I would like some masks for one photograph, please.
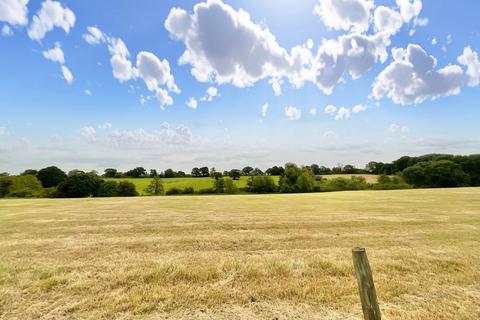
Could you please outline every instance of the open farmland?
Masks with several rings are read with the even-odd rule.
[[[0,200],[0,319],[346,319],[362,319],[351,257],[352,246],[367,247],[384,319],[478,319],[480,314],[480,188],[392,191],[370,191],[280,195],[209,196],[73,199]]]
[[[203,189],[213,188],[214,183],[214,179],[207,177],[182,177],[178,178],[163,178],[162,181],[166,191],[175,188],[183,189],[187,187],[192,187],[197,192]],[[144,195],[144,191],[152,180],[152,178],[120,178],[116,179],[112,178],[107,178],[104,180],[123,181],[128,181],[134,183],[139,194]],[[322,175],[323,178],[327,179],[340,178],[338,177],[348,178],[355,176],[364,177],[368,183],[375,183],[378,177],[377,175],[367,174],[339,174],[335,175]],[[243,176],[238,180],[233,180],[237,188],[246,188],[249,177]],[[271,176],[277,184],[280,176]]]

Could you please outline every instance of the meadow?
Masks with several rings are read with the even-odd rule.
[[[165,190],[166,191],[173,188],[178,188],[183,189],[187,187],[192,187],[197,192],[203,189],[213,188],[214,184],[214,179],[207,177],[182,177],[178,178],[163,178],[162,180]],[[144,191],[152,180],[152,178],[107,178],[104,180],[123,181],[128,181],[135,184],[137,191],[140,195],[145,195]],[[366,174],[356,174],[352,175],[346,174],[339,174],[335,175],[324,175],[321,177],[328,179],[339,178],[337,177],[349,178],[352,176],[360,176],[365,178],[368,183],[374,183],[377,181],[378,175]],[[234,180],[234,184],[238,189],[247,187],[248,177],[243,175],[239,180]],[[271,176],[277,184],[280,176]]]
[[[480,188],[460,188],[456,189],[342,192],[301,194],[112,198],[60,199],[0,199],[0,319],[339,319],[361,319],[361,310],[351,258],[351,247],[362,246],[367,248],[384,319],[478,319],[480,314]]]

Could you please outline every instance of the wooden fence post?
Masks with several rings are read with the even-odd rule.
[[[371,270],[367,256],[365,248],[354,248],[352,251],[353,260],[358,286],[364,317],[365,320],[381,320],[381,315],[377,300],[376,292],[374,284]]]

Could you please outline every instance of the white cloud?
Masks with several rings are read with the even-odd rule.
[[[218,89],[214,87],[209,87],[206,91],[206,93],[204,97],[200,98],[201,101],[209,101],[209,102],[213,100],[213,98],[219,96]]]
[[[191,73],[199,82],[207,82],[214,81],[218,84],[231,83],[239,88],[253,85],[256,81],[267,78],[279,79],[285,76],[296,85],[301,85],[305,78],[303,74],[310,50],[306,47],[295,47],[290,54],[278,44],[273,34],[266,27],[254,23],[247,12],[241,9],[237,11],[220,0],[207,0],[209,1],[195,4],[192,15],[182,9],[172,8],[165,22],[165,27],[175,39],[182,40],[187,48],[179,60],[179,64],[188,64],[192,66]],[[278,89],[276,84],[274,89]]]
[[[82,136],[88,140],[89,142],[93,142],[96,141],[96,130],[92,127],[83,127],[81,131]]]
[[[51,31],[55,27],[62,28],[67,34],[75,23],[75,14],[69,9],[67,7],[56,1],[47,0],[42,3],[41,8],[33,18],[29,29],[28,30],[28,34],[31,39],[39,41],[43,39],[46,33]]]
[[[340,107],[336,115],[335,116],[335,120],[342,120],[350,118],[351,114],[351,113],[350,109],[344,107]]]
[[[151,91],[156,92],[161,86],[166,85],[169,90],[178,93],[180,92],[176,84],[175,83],[173,75],[171,74],[169,62],[165,59],[161,61],[161,60],[152,53],[143,51],[137,55],[137,61],[136,65],[138,78],[139,77],[143,79],[147,87]]]
[[[139,148],[150,147],[154,145],[169,144],[189,144],[192,140],[192,132],[186,125],[180,125],[175,129],[171,128],[170,124],[166,123],[162,124],[161,129],[150,132],[142,128],[134,130],[128,130],[120,131],[116,130],[108,134],[104,142],[109,145],[115,147],[122,147]]]
[[[359,104],[357,105],[356,105],[352,108],[352,112],[354,113],[358,113],[366,111],[369,107],[367,105]]]
[[[379,74],[373,85],[373,97],[378,100],[384,97],[390,98],[394,103],[404,105],[421,103],[428,99],[435,99],[441,96],[446,96],[459,93],[463,80],[463,72],[459,65],[450,65],[438,70],[434,69],[436,65],[436,59],[428,54],[418,45],[410,44],[406,50],[394,48],[391,53],[394,57],[394,61]]]
[[[466,75],[469,77],[467,82],[468,86],[472,87],[476,86],[480,84],[480,63],[477,52],[473,51],[469,46],[464,48],[463,54],[456,59],[461,64],[467,67]]]
[[[301,110],[298,109],[298,108],[291,106],[289,106],[285,108],[285,115],[291,120],[299,120],[301,117]]]
[[[98,28],[95,26],[88,26],[87,29],[88,33],[82,35],[83,39],[89,44],[94,45],[106,42],[106,37],[102,31]]]
[[[156,96],[162,108],[163,107],[167,105],[172,105],[173,103],[173,99],[169,94],[167,90],[160,88],[158,88],[156,92]]]
[[[193,97],[191,97],[186,103],[187,106],[193,109],[196,109],[198,105],[198,104],[197,100]]]
[[[0,127],[0,136],[11,136],[11,132],[6,128],[4,127]]]
[[[270,104],[266,103],[265,104],[261,106],[261,113],[262,117],[266,117],[268,110],[269,105]]]
[[[396,0],[396,2],[399,8],[400,8],[400,12],[403,19],[406,23],[410,22],[411,20],[419,15],[422,9],[422,0]]]
[[[438,42],[436,37],[433,37],[431,42],[433,46],[434,45],[437,45]]]
[[[51,136],[49,140],[50,144],[58,146],[63,144],[64,140],[63,137],[57,134],[55,134]]]
[[[55,47],[51,49],[44,51],[43,52],[43,56],[47,59],[54,62],[57,62],[63,65],[65,62],[63,50],[61,48],[59,43],[56,43]]]
[[[317,112],[317,109],[316,108],[312,108],[309,110],[309,114],[312,116],[316,116]]]
[[[73,76],[70,70],[64,65],[62,65],[61,68],[64,79],[66,80],[68,84],[72,84],[73,80]]]
[[[368,30],[370,21],[370,12],[374,5],[373,0],[319,0],[313,11],[321,17],[324,24],[329,28],[337,30],[363,32]]]
[[[111,62],[113,76],[122,83],[135,78],[136,70],[132,68],[132,64],[129,58],[130,54],[126,46],[122,40],[118,38],[108,38],[108,48],[111,55],[110,63]]]
[[[391,133],[398,133],[396,132],[404,133],[404,134],[409,132],[410,130],[408,126],[402,126],[395,123],[393,123],[388,127],[388,131]]]
[[[279,79],[273,78],[269,80],[269,82],[271,85],[274,92],[275,96],[280,96],[282,93],[282,88],[281,86],[283,82],[281,79]]]
[[[13,35],[13,32],[10,27],[6,24],[2,26],[1,32],[2,36],[8,37]]]
[[[99,129],[103,129],[105,130],[110,129],[112,128],[112,124],[109,122],[105,122],[97,127],[99,127]]]
[[[390,35],[396,34],[401,28],[403,24],[403,20],[401,14],[394,10],[384,6],[379,6],[375,9],[374,16],[374,20],[375,28],[377,32],[385,32]]]
[[[327,105],[324,110],[324,112],[328,114],[332,114],[336,113],[337,109],[334,105]]]
[[[0,20],[8,23],[11,25],[26,25],[28,22],[28,10],[27,5],[30,0],[2,0],[0,3]]]
[[[84,93],[89,96],[93,95],[91,94],[93,93],[89,90],[88,89],[84,90]]]

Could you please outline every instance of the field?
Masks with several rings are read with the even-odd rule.
[[[255,195],[66,199],[0,200],[0,319],[300,319],[362,319],[351,257],[352,246],[367,247],[384,319],[480,319],[480,188],[443,190],[369,191],[285,195]]]
[[[164,185],[165,191],[175,187],[183,189],[186,187],[193,187],[195,191],[199,191],[202,189],[207,189],[213,187],[214,180],[210,177],[200,178],[185,177],[181,178],[171,178],[161,179]],[[105,180],[124,181],[129,181],[135,184],[138,192],[142,195],[144,195],[144,190],[149,184],[152,179],[150,178],[132,178],[108,179]],[[377,175],[363,174],[350,175],[346,174],[342,174],[340,175],[327,175],[321,176],[327,179],[330,179],[340,177],[349,178],[352,176],[359,176],[363,177],[370,183],[375,183],[378,177]],[[243,188],[247,186],[248,177],[243,176],[238,180],[233,181],[238,188]],[[271,176],[278,184],[279,177],[277,176]]]

